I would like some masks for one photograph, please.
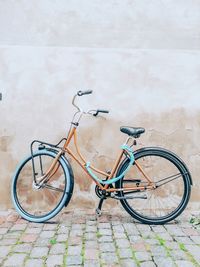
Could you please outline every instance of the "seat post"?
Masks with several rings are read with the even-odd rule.
[[[128,145],[130,139],[131,140],[132,138],[134,144],[134,138],[132,136],[128,136],[126,139],[125,145]]]

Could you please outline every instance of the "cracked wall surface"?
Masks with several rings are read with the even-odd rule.
[[[2,185],[0,189],[0,208],[12,208],[10,197],[11,179],[20,160],[30,153],[29,143],[34,139],[39,139],[54,143],[65,136],[74,111],[71,102],[73,94],[80,89],[92,89],[94,94],[80,99],[80,104],[85,108],[102,108],[110,110],[110,114],[97,119],[86,117],[81,122],[78,141],[82,152],[90,161],[103,170],[110,169],[126,136],[119,131],[121,125],[140,126],[146,127],[146,132],[138,141],[138,147],[147,146],[160,146],[174,151],[186,162],[191,172],[194,183],[190,205],[195,209],[199,209],[200,191],[199,173],[200,147],[199,139],[200,133],[200,110],[199,106],[200,92],[199,88],[200,80],[200,1],[128,1],[83,1],[28,1],[0,1],[0,90],[2,94],[0,105],[0,180]],[[83,206],[94,206],[97,202],[93,186],[87,176],[73,161],[76,184],[72,204]],[[107,205],[114,205],[111,200]]]

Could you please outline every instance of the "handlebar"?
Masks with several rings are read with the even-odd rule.
[[[109,113],[109,111],[107,110],[99,109],[95,110],[91,110],[87,112],[84,112],[75,102],[77,96],[81,96],[89,94],[92,94],[93,91],[91,90],[87,90],[85,91],[78,91],[74,96],[72,102],[73,105],[77,108],[78,112],[81,112],[85,114],[90,114],[96,117],[99,113]]]
[[[92,94],[93,91],[92,90],[88,90],[86,91],[79,91],[78,90],[77,95],[80,96],[88,94]]]

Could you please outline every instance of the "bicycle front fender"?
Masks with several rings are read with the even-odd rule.
[[[62,154],[61,159],[64,161],[69,172],[70,178],[70,188],[68,194],[68,196],[65,203],[65,207],[66,207],[71,199],[73,193],[74,185],[74,176],[73,171],[71,165],[69,161],[64,154],[63,156]],[[47,151],[51,151],[56,156],[59,152],[58,150],[50,148],[46,148],[45,150]]]

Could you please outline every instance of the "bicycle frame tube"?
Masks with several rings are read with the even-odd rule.
[[[86,162],[85,158],[82,155],[79,149],[77,142],[77,138],[76,127],[73,127],[70,132],[66,141],[63,147],[63,151],[68,153],[81,167],[97,185],[103,190],[105,190],[110,192],[119,191],[123,190],[123,189],[108,188],[109,186],[108,184],[103,186],[90,175],[85,168]],[[112,179],[122,159],[124,153],[123,150],[122,150],[117,158],[113,167],[110,174],[109,174],[98,169],[93,166],[90,166],[91,169],[107,178],[107,180]],[[139,164],[135,162],[136,166],[146,179],[148,182],[147,186],[134,187],[124,188],[124,190],[146,189],[149,189],[153,188],[153,183],[149,177],[144,172]],[[79,158],[72,152],[72,150],[68,147],[73,137],[74,141],[74,145]]]

